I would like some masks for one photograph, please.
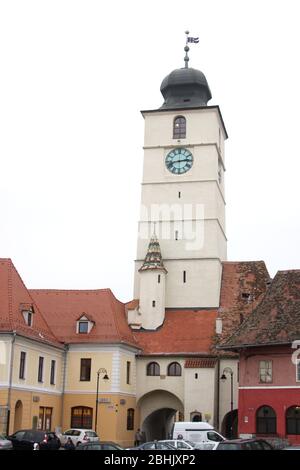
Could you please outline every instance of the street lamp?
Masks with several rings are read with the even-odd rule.
[[[231,410],[230,417],[230,438],[232,438],[233,430],[233,370],[229,367],[225,367],[227,368],[224,368],[222,375],[220,378],[224,383],[227,379],[226,374],[230,374],[231,384],[231,390],[230,409]]]
[[[109,378],[107,374],[107,370],[104,368],[100,368],[97,372],[97,386],[96,401],[96,405],[95,424],[95,431],[97,434],[97,423],[98,413],[99,389],[99,380],[100,374],[106,374],[103,376],[103,380],[109,380]]]

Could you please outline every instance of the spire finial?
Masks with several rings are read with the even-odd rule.
[[[188,68],[189,55],[188,57],[189,48],[187,44],[188,44],[188,39],[189,31],[187,30],[185,31],[186,37],[186,44],[184,48],[185,53],[186,53],[184,58],[185,64],[185,68]]]

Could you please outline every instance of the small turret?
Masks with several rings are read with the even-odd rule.
[[[156,235],[154,234],[150,241],[145,259],[139,271],[140,275],[140,284],[139,309],[142,319],[141,324],[142,328],[154,330],[161,326],[164,320],[165,314],[165,287],[167,270],[164,266],[159,243]]]

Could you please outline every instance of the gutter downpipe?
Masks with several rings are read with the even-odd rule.
[[[11,345],[10,363],[9,380],[8,390],[7,403],[7,416],[6,431],[7,437],[9,434],[10,421],[11,401],[12,382],[13,376],[13,370],[14,352],[14,348],[16,337],[16,332],[14,329],[13,333],[13,337]]]
[[[63,427],[64,409],[65,390],[66,378],[67,358],[67,355],[69,348],[68,344],[64,346],[63,364],[63,368],[62,387],[62,396],[61,415],[61,430],[63,433]]]
[[[216,427],[219,432],[220,432],[219,426],[220,420],[220,415],[219,417],[220,411],[220,359],[218,356],[217,365],[217,399],[216,420]]]

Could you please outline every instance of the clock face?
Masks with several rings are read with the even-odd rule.
[[[171,172],[175,174],[181,174],[185,173],[192,167],[193,163],[193,157],[190,151],[184,148],[176,148],[169,152],[166,157],[165,162],[167,169]]]

